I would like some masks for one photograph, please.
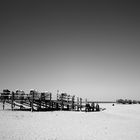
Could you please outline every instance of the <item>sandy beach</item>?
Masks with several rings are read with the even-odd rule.
[[[6,110],[2,111],[2,104],[0,104],[0,140],[28,140],[26,139],[35,140],[133,140],[140,140],[140,134],[139,132],[140,128],[140,105],[118,105],[112,106],[112,104],[102,104],[99,106],[107,108],[106,110],[99,112],[88,112],[90,113],[83,112],[65,111],[43,112],[18,111],[11,111],[9,105],[6,105]]]

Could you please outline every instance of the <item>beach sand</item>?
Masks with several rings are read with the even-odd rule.
[[[2,105],[0,102],[0,140],[25,140],[29,139],[32,140],[139,140],[140,138],[140,105],[118,105],[112,106],[112,104],[98,104],[102,107],[107,109],[100,112],[90,112],[86,113],[86,112],[63,111],[34,112],[26,111],[11,111],[9,105],[6,105],[4,112],[2,109]]]

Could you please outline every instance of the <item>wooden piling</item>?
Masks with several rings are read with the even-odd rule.
[[[79,97],[77,97],[77,111],[79,111]]]
[[[12,92],[11,101],[11,108],[13,112],[14,104],[14,92]]]
[[[69,103],[70,95],[67,95],[67,110],[69,110]]]
[[[74,100],[75,96],[72,96],[72,109],[73,111],[75,107],[74,104]]]
[[[91,104],[92,111],[96,110],[95,109],[95,105],[93,101]]]
[[[62,111],[64,106],[63,103],[63,94],[61,94],[61,109]]]
[[[82,109],[82,98],[80,98],[80,112]]]
[[[50,93],[50,98],[49,105],[49,109],[51,109],[51,104],[52,106],[51,102],[52,98],[52,93]]]
[[[31,112],[35,111],[34,110],[33,106],[34,98],[34,91],[32,91],[31,98]]]
[[[41,110],[41,101],[42,103],[41,97],[38,102],[38,110]]]
[[[87,103],[88,105],[87,99],[86,97],[85,102],[85,112],[89,111],[88,110],[88,106]]]
[[[60,104],[56,103],[56,110],[59,110],[59,105]]]
[[[5,98],[3,101],[3,111],[5,108]]]

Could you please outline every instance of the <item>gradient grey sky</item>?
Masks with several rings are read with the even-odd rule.
[[[0,71],[0,90],[7,88],[11,90],[21,89],[26,91],[32,89],[37,89],[40,91],[48,90],[55,94],[57,89],[63,92],[67,92],[84,98],[86,97],[90,100],[115,100],[119,98],[123,98],[140,99],[140,14],[140,4],[133,1],[87,1],[89,0],[81,1],[32,1],[28,0],[18,1],[5,1],[0,2]]]

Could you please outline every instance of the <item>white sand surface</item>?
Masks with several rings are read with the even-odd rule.
[[[106,108],[106,110],[99,112],[91,112],[87,113],[83,112],[65,111],[43,112],[18,111],[12,111],[7,109],[11,106],[5,106],[6,110],[2,111],[2,105],[0,102],[0,140],[140,140],[140,105],[118,105],[112,106],[112,104],[100,104],[101,107]]]

